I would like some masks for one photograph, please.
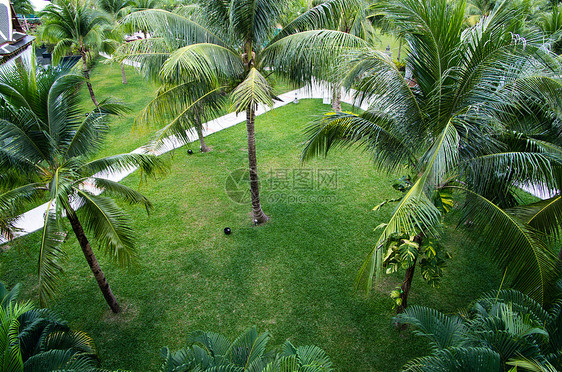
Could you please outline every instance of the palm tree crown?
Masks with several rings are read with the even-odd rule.
[[[559,230],[552,223],[560,220],[560,209],[541,210],[548,215],[549,224],[542,227],[530,224],[531,218],[519,219],[521,208],[514,211],[517,191],[522,184],[543,185],[559,194],[561,155],[556,94],[561,88],[557,75],[560,70],[558,63],[533,35],[524,29],[521,13],[504,1],[473,27],[464,29],[465,1],[451,2],[444,0],[398,0],[380,7],[409,45],[408,65],[414,72],[414,79],[408,82],[388,57],[379,51],[368,49],[359,52],[349,65],[347,84],[358,89],[358,99],[370,104],[369,109],[362,114],[342,113],[328,114],[310,128],[304,159],[326,153],[335,148],[360,144],[368,149],[378,167],[397,171],[406,164],[413,176],[390,220],[382,226],[382,232],[363,265],[358,280],[364,278],[369,289],[374,276],[381,276],[386,254],[385,243],[394,236],[404,234],[416,243],[418,253],[428,238],[436,238],[447,208],[443,208],[447,192],[457,191],[464,196],[462,226],[472,228],[515,286],[541,302],[548,301],[549,289],[557,275],[556,259],[549,249],[547,237],[541,229]],[[414,250],[402,289],[400,310],[404,309],[417,257]],[[522,209],[533,215],[537,206],[528,206]]]
[[[83,73],[93,102],[97,107],[98,103],[89,80],[89,75],[90,69],[89,64],[93,54],[96,55],[101,48],[105,40],[104,33],[104,26],[109,26],[109,19],[102,13],[92,8],[88,0],[59,0],[50,4],[41,12],[42,24],[38,34],[42,40],[55,43],[55,47],[52,54],[53,58],[53,63],[56,63],[69,52],[77,51],[82,59]]]
[[[166,128],[178,135],[187,128],[182,123],[193,126],[193,120],[184,120],[186,114],[193,109],[202,110],[203,101],[215,92],[231,91],[236,113],[246,112],[252,206],[255,223],[261,223],[269,220],[260,207],[254,121],[257,104],[272,105],[274,97],[272,88],[266,78],[270,74],[269,67],[275,67],[296,80],[305,76],[310,79],[313,70],[323,71],[321,67],[330,65],[332,55],[340,53],[342,45],[356,45],[364,41],[351,35],[342,36],[341,32],[325,30],[294,34],[301,29],[294,28],[292,32],[276,34],[276,27],[284,10],[285,1],[233,1],[209,0],[200,2],[200,9],[189,17],[160,10],[150,10],[133,13],[125,20],[137,29],[151,30],[152,38],[129,43],[120,50],[121,57],[138,61],[145,72],[164,81],[167,85],[162,90],[158,100],[148,110],[172,111],[174,117]],[[290,63],[285,56],[296,56]],[[329,7],[323,12],[330,16]],[[296,44],[298,53],[292,52]],[[172,105],[168,102],[180,102]]]
[[[47,196],[48,206],[44,219],[38,263],[39,287],[40,298],[42,303],[55,292],[57,275],[62,269],[59,263],[64,254],[60,246],[64,237],[61,218],[65,215],[69,220],[90,266],[108,302],[114,311],[118,311],[118,306],[114,298],[84,233],[84,229],[92,233],[100,248],[115,262],[121,265],[128,265],[135,257],[133,233],[126,216],[111,198],[98,196],[95,188],[84,187],[85,181],[130,203],[143,205],[148,209],[152,204],[137,191],[98,176],[101,171],[112,172],[139,167],[149,174],[160,165],[160,160],[151,155],[135,154],[123,154],[94,160],[90,159],[100,147],[107,131],[106,122],[108,115],[121,113],[122,105],[104,99],[95,110],[85,115],[79,108],[78,89],[84,80],[81,76],[69,73],[64,67],[50,67],[45,70],[36,68],[33,61],[25,65],[3,66],[0,70],[0,99],[4,102],[0,111],[0,141],[3,145],[0,154],[0,170],[17,169],[22,176],[21,182],[0,195],[0,205],[19,205],[26,201]],[[80,218],[76,212],[78,208],[82,208]]]

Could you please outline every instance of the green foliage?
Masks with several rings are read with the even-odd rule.
[[[0,119],[4,123],[0,128],[0,141],[4,144],[0,157],[0,169],[16,168],[25,178],[25,183],[0,195],[0,205],[20,204],[27,200],[48,200],[48,207],[45,212],[38,257],[39,295],[42,304],[55,294],[59,277],[62,270],[62,261],[66,254],[60,246],[64,238],[62,219],[63,213],[74,214],[74,210],[83,207],[79,218],[84,220],[85,228],[96,238],[98,246],[115,262],[121,265],[128,265],[135,256],[134,236],[127,214],[108,196],[96,196],[94,191],[83,188],[82,184],[89,178],[93,184],[107,189],[110,195],[119,197],[129,204],[140,204],[149,209],[150,205],[147,199],[135,190],[101,178],[98,172],[105,170],[110,172],[121,171],[138,167],[147,175],[151,175],[153,170],[163,168],[162,160],[153,155],[135,154],[125,154],[92,160],[94,153],[100,149],[106,132],[108,115],[123,113],[123,105],[109,100],[102,101],[95,110],[86,114],[79,108],[77,93],[83,78],[68,72],[64,67],[36,68],[33,61],[25,65],[3,66],[0,70],[0,95],[5,104],[0,111]]]
[[[448,316],[430,308],[413,306],[396,317],[397,322],[414,326],[414,333],[428,339],[433,350],[433,355],[413,360],[404,366],[404,371],[421,371],[438,370],[442,371],[465,370],[500,371],[515,365],[522,367],[535,365],[538,370],[555,370],[561,367],[561,354],[558,331],[561,323],[559,302],[548,311],[528,296],[513,290],[503,290],[486,294],[476,301],[468,312],[461,312],[461,316]]]
[[[110,24],[109,19],[103,14],[91,7],[89,0],[61,0],[48,5],[41,13],[42,21],[41,27],[38,31],[38,35],[42,41],[56,44],[52,53],[54,64],[58,63],[60,59],[69,53],[77,52],[84,58],[92,53],[95,54],[102,48],[105,39],[103,35],[104,27]]]
[[[357,89],[357,102],[370,104],[366,111],[357,114],[329,113],[309,127],[302,159],[323,155],[333,150],[358,146],[367,151],[378,168],[394,171],[408,167],[408,172],[416,176],[401,181],[395,187],[404,193],[361,267],[356,282],[370,291],[373,279],[382,276],[387,241],[396,234],[436,239],[445,214],[455,209],[462,210],[459,227],[469,227],[480,246],[493,256],[511,285],[525,292],[542,303],[548,303],[557,274],[557,260],[549,245],[558,230],[560,215],[556,203],[542,210],[546,214],[533,218],[532,212],[540,213],[540,204],[511,211],[518,202],[516,191],[522,185],[542,185],[559,195],[561,166],[559,128],[560,103],[557,95],[562,87],[557,77],[562,69],[556,57],[545,48],[541,34],[531,32],[524,26],[529,2],[501,2],[470,28],[465,25],[466,9],[464,1],[426,0],[398,0],[378,3],[376,8],[396,33],[408,43],[407,64],[413,73],[413,80],[406,81],[396,65],[385,54],[371,48],[364,48],[347,59],[346,87]],[[430,281],[441,273],[441,263],[430,250],[423,276]],[[516,213],[529,215],[525,221],[517,218]],[[453,193],[464,201],[455,205]]]
[[[255,327],[250,327],[232,342],[220,334],[198,331],[191,333],[187,338],[187,347],[172,353],[168,348],[164,348],[161,353],[164,360],[160,370],[164,372],[181,371],[242,371],[265,372],[304,371],[315,372],[328,372],[333,370],[331,361],[323,350],[315,346],[307,346],[295,347],[288,340],[284,343],[278,352],[266,351],[268,342],[271,337],[267,332],[259,335]]]
[[[433,287],[438,287],[440,279],[443,275],[443,269],[445,265],[445,260],[451,257],[437,240],[426,239],[421,247],[414,240],[413,236],[394,234],[385,243],[386,252],[384,258],[384,267],[386,267],[386,273],[389,274],[396,272],[401,269],[404,270],[411,268],[418,260],[420,266],[422,278]]]
[[[33,371],[59,371],[94,370],[98,363],[96,349],[91,338],[83,332],[71,330],[67,324],[50,311],[45,309],[38,310],[29,302],[21,304],[16,301],[20,288],[18,284],[8,292],[4,284],[0,281],[0,370],[4,372]]]

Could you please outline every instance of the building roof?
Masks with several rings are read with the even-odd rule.
[[[0,64],[16,56],[25,50],[32,43],[35,38],[26,34],[21,25],[11,3],[5,0],[1,0],[0,3]]]

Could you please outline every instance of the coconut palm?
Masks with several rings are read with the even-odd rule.
[[[558,303],[547,311],[538,303],[520,292],[512,290],[504,290],[485,294],[473,304],[469,311],[464,311],[456,316],[448,316],[434,309],[421,306],[412,306],[396,317],[397,322],[414,326],[414,333],[427,339],[432,351],[431,355],[413,360],[404,366],[403,371],[457,371],[461,370],[482,371],[505,371],[516,365],[524,370],[541,371],[554,371],[562,369],[562,338],[559,331],[562,326],[562,303]]]
[[[104,26],[109,25],[109,19],[101,13],[92,8],[88,0],[59,0],[50,4],[41,12],[42,24],[38,31],[39,39],[56,44],[52,53],[52,59],[54,64],[58,63],[68,52],[77,51],[82,60],[82,70],[93,104],[98,107],[98,102],[96,98],[89,78],[92,59],[101,48],[105,40],[104,34],[105,30]]]
[[[34,14],[34,9],[30,1],[31,0],[16,0],[12,1],[12,4],[16,13],[21,15],[25,15]]]
[[[181,15],[159,10],[150,10],[131,14],[127,20],[135,29],[150,29],[154,37],[129,43],[121,50],[121,57],[140,62],[143,70],[153,76],[159,75],[164,81],[177,89],[169,89],[164,92],[171,96],[181,89],[189,98],[187,106],[173,113],[177,124],[196,102],[216,92],[230,92],[236,113],[246,112],[249,170],[253,217],[256,224],[266,222],[269,218],[263,211],[260,203],[255,138],[255,115],[258,104],[271,106],[275,97],[267,78],[271,73],[272,66],[298,81],[307,80],[330,65],[334,56],[342,52],[342,47],[355,47],[365,42],[359,38],[338,31],[320,30],[303,32],[282,37],[274,37],[276,27],[284,10],[285,1],[260,1],[250,0],[226,2],[219,0],[201,1],[198,19],[194,20]],[[200,87],[206,87],[204,96],[199,95]],[[195,88],[193,93],[188,93],[190,85]],[[296,57],[290,62],[288,57]]]
[[[55,315],[52,311],[45,309],[36,309],[30,302],[18,303],[17,299],[20,289],[19,285],[14,286],[9,292],[0,281],[0,371],[42,371],[89,370],[93,371],[98,362],[96,351],[93,341],[88,335],[83,332],[71,330],[67,323]]]
[[[332,371],[332,363],[324,351],[315,346],[294,347],[288,340],[283,345],[280,352],[276,354],[266,350],[268,342],[271,336],[266,332],[259,335],[255,327],[250,327],[232,342],[222,335],[210,332],[196,331],[191,333],[187,339],[187,346],[179,351],[171,353],[167,347],[162,350],[164,362],[160,371],[243,371],[266,372],[298,371],[321,372]]]
[[[301,31],[305,31],[317,29],[328,29],[340,31],[344,33],[351,34],[371,43],[375,43],[375,30],[370,19],[369,5],[370,1],[360,0],[345,1],[343,0],[327,0],[308,10],[286,25],[280,33],[278,37],[279,38]],[[338,60],[334,60],[334,65],[332,66],[328,75],[323,70],[318,77],[329,79],[333,87],[332,109],[335,111],[341,111],[341,75],[336,68],[339,64]]]
[[[26,180],[0,195],[0,205],[16,205],[42,197],[48,200],[40,242],[38,263],[39,293],[42,304],[55,293],[58,275],[62,269],[60,260],[64,255],[61,245],[64,238],[62,218],[66,216],[76,236],[88,264],[111,310],[117,313],[120,309],[87,238],[86,231],[94,237],[100,249],[113,261],[123,266],[130,264],[136,255],[133,233],[126,215],[110,196],[99,196],[95,188],[105,189],[108,194],[116,196],[131,204],[140,204],[149,209],[152,204],[138,192],[120,184],[100,177],[98,173],[102,171],[113,172],[140,167],[146,175],[161,164],[155,156],[139,154],[123,154],[92,160],[92,156],[101,146],[107,130],[107,115],[121,113],[123,106],[104,99],[95,110],[85,114],[79,107],[78,88],[85,78],[67,72],[63,67],[51,67],[45,70],[36,68],[34,63],[3,66],[0,70],[0,99],[4,102],[0,111],[0,141],[3,145],[0,154],[0,169],[16,168]],[[92,185],[86,188],[85,183]]]
[[[448,195],[453,191],[463,195],[464,202],[455,204],[464,212],[460,225],[478,237],[478,242],[490,252],[513,286],[523,291],[542,303],[548,301],[551,286],[556,276],[556,258],[549,248],[547,237],[527,221],[515,217],[516,193],[521,185],[542,185],[560,195],[561,145],[559,131],[557,92],[562,88],[557,77],[561,67],[531,34],[524,38],[518,34],[523,16],[505,2],[473,27],[464,30],[465,3],[440,0],[397,0],[388,5],[386,15],[408,42],[410,52],[407,62],[414,70],[414,79],[408,82],[388,57],[375,50],[365,50],[351,63],[347,84],[356,86],[363,101],[371,103],[369,109],[360,114],[340,113],[327,115],[309,128],[309,138],[304,151],[304,159],[326,154],[337,147],[362,146],[370,152],[377,167],[395,171],[407,166],[412,177],[389,221],[379,227],[382,231],[361,268],[356,284],[365,279],[366,289],[371,287],[373,278],[381,276],[387,255],[393,254],[395,245],[388,247],[386,243],[397,236],[405,235],[412,244],[402,244],[412,258],[406,266],[406,275],[400,291],[399,312],[405,309],[418,256],[428,242],[438,238],[444,212],[455,206]],[[551,208],[548,221],[560,220],[560,208]]]
[[[103,43],[106,47],[104,51],[111,55],[120,44],[124,42],[124,34],[120,26],[119,21],[129,12],[130,8],[133,4],[131,0],[98,0],[97,5],[98,9],[104,12],[110,20],[111,30],[108,34],[112,38],[114,42]],[[120,63],[122,78],[122,84],[127,84],[127,80],[125,70],[124,63]]]

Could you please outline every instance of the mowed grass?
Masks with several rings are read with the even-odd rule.
[[[388,276],[367,296],[354,292],[353,281],[361,263],[378,237],[373,228],[390,218],[392,205],[373,213],[372,207],[385,199],[398,196],[391,186],[394,179],[402,174],[388,175],[374,170],[367,154],[356,150],[335,152],[327,158],[302,164],[299,158],[305,130],[310,121],[330,108],[317,100],[303,100],[297,105],[291,104],[256,118],[258,159],[262,185],[262,204],[271,221],[263,226],[251,226],[251,205],[234,203],[225,192],[225,181],[230,173],[247,165],[246,132],[244,123],[209,136],[206,141],[213,149],[211,153],[188,155],[183,147],[169,157],[171,167],[168,176],[142,183],[137,173],[123,181],[147,195],[155,206],[149,217],[141,208],[126,206],[138,237],[138,258],[136,264],[126,269],[118,269],[99,253],[101,265],[124,311],[116,316],[109,311],[72,233],[63,247],[68,254],[59,296],[48,305],[76,328],[87,332],[95,339],[104,368],[150,371],[158,370],[160,348],[167,345],[173,350],[183,347],[187,333],[199,329],[222,333],[233,339],[248,326],[256,325],[260,332],[268,331],[274,336],[271,345],[281,344],[286,338],[298,345],[315,344],[327,351],[339,371],[396,371],[407,361],[428,352],[425,342],[407,332],[398,332],[392,325],[393,310],[389,292],[401,283],[401,275]],[[454,229],[444,231],[443,240],[452,254],[441,288],[433,290],[416,275],[409,303],[431,306],[452,313],[465,306],[482,292],[496,288],[501,278],[485,255],[478,251]],[[37,300],[36,264],[39,235],[34,233],[13,243],[0,256],[0,279],[10,287],[20,281],[24,287],[23,298]],[[142,140],[130,132],[128,121],[115,121],[110,132],[112,142],[107,147],[122,151]],[[337,174],[337,183],[305,185],[293,182],[293,177],[311,172]],[[147,87],[141,84],[137,94],[148,100]],[[232,235],[226,236],[222,230],[227,226],[232,229]]]

